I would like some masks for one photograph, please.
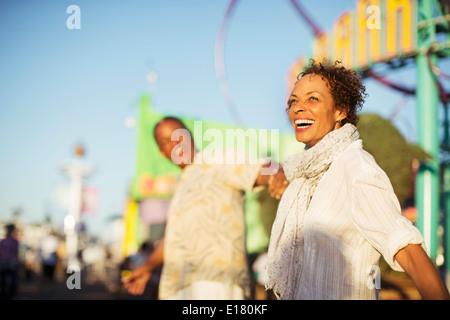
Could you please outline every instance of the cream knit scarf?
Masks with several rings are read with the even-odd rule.
[[[337,156],[343,152],[351,143],[359,139],[359,134],[355,126],[351,124],[346,124],[341,128],[330,132],[317,144],[301,153],[287,158],[283,163],[284,172],[290,184],[284,193],[278,207],[277,215],[272,228],[268,254],[268,261],[266,267],[269,279],[265,289],[272,289],[277,298],[290,300],[294,299],[302,270],[303,260],[303,220],[316,187],[322,177]]]

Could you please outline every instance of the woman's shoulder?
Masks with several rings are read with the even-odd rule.
[[[364,175],[380,174],[384,175],[384,171],[380,168],[373,156],[363,148],[363,144],[362,140],[357,140],[348,146],[344,151],[336,160],[337,164],[342,168],[343,167],[347,174],[353,177]]]

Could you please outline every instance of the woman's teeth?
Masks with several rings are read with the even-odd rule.
[[[312,125],[314,122],[314,120],[302,119],[298,120],[295,120],[295,124],[298,128],[305,127]]]

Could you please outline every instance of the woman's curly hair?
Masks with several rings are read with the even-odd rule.
[[[357,112],[361,110],[367,95],[365,91],[366,89],[358,72],[354,70],[345,68],[340,61],[336,61],[334,65],[330,65],[325,61],[322,63],[317,63],[314,59],[310,59],[310,65],[302,72],[298,75],[297,80],[309,74],[321,75],[322,79],[326,80],[335,104],[336,108],[347,113],[347,117],[341,121],[342,125],[349,123],[356,125],[359,119]]]

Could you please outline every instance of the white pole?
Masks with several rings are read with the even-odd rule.
[[[82,195],[83,179],[91,175],[92,169],[84,163],[82,157],[84,153],[84,149],[78,145],[75,151],[77,157],[67,165],[62,167],[63,171],[70,180],[69,203],[68,214],[64,220],[64,229],[66,236],[66,246],[68,266],[76,266],[80,267],[77,254],[78,252],[78,235],[77,228],[79,224],[82,200]]]

